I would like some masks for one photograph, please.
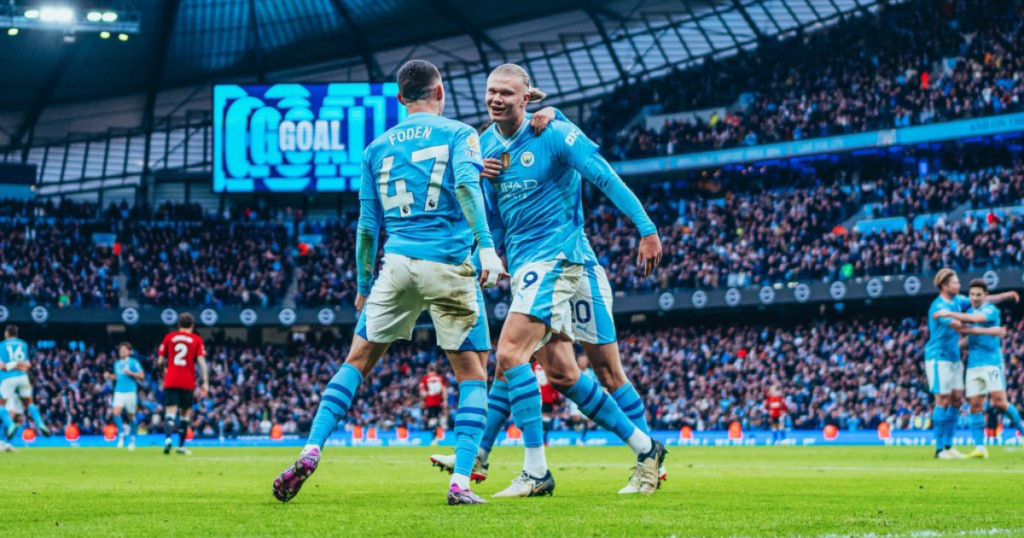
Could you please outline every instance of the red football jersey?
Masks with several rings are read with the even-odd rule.
[[[445,382],[443,377],[437,374],[428,374],[422,378],[420,385],[421,390],[425,395],[425,407],[439,407],[443,406]]]
[[[547,379],[546,374],[543,370],[542,366],[537,362],[535,362],[532,367],[541,391],[542,403],[547,404],[553,404],[557,403],[559,396],[558,392],[551,386]]]
[[[194,390],[196,386],[195,361],[197,357],[205,356],[205,350],[202,338],[197,334],[179,330],[166,335],[158,351],[158,355],[167,359],[167,365],[163,387],[190,390]]]
[[[772,418],[780,418],[788,409],[783,396],[779,395],[780,396],[768,396],[765,406]]]

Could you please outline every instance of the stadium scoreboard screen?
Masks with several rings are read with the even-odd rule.
[[[259,86],[218,85],[214,87],[213,110],[214,149],[213,192],[341,192],[359,190],[361,156],[367,144],[406,117],[406,109],[397,101],[397,84],[338,83],[334,84],[282,84]]]

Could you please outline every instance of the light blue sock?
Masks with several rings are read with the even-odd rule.
[[[138,420],[136,416],[131,415],[129,416],[130,424],[130,434],[133,439],[137,436],[138,430]]]
[[[623,412],[616,403],[594,380],[587,376],[581,375],[577,382],[565,392],[565,396],[575,403],[583,414],[605,429],[612,432],[622,440],[627,441],[637,427]]]
[[[968,421],[972,440],[976,446],[984,446],[985,442],[985,418],[984,413],[970,413],[968,416]]]
[[[1008,406],[1005,412],[1008,417],[1009,417],[1014,428],[1021,432],[1022,435],[1024,435],[1024,423],[1022,423],[1022,417],[1017,407],[1012,404],[1008,404]]]
[[[346,416],[353,399],[363,379],[362,375],[356,367],[346,363],[339,370],[332,379],[323,393],[319,407],[314,419],[307,444],[315,444],[322,449],[327,439],[337,426]]]
[[[125,434],[122,416],[119,414],[114,416],[114,424],[117,429],[118,435],[123,435]]]
[[[39,408],[36,404],[32,404],[28,406],[28,411],[33,421],[38,429],[46,429],[47,427],[40,414]]]
[[[960,417],[960,408],[953,408],[951,407],[947,409],[945,438],[946,442],[944,446],[953,447],[956,430]]]
[[[485,453],[489,453],[492,449],[500,432],[504,427],[511,413],[508,382],[495,380],[488,395],[487,410],[487,422],[479,446],[480,450]]]
[[[945,445],[945,432],[947,409],[944,407],[934,406],[932,414],[932,428],[935,440],[935,445],[936,451],[940,451],[944,449]]]
[[[646,417],[646,410],[643,401],[632,384],[628,382],[611,394],[612,397],[621,409],[637,428],[646,434],[649,434],[649,429]]]
[[[6,434],[6,430],[10,428],[14,423],[12,418],[6,407],[0,405],[0,421],[4,427],[4,431],[0,433],[0,435]]]
[[[488,398],[486,382],[481,380],[477,381],[470,380],[459,383],[460,392],[455,426],[456,442],[454,473],[469,477],[473,467],[483,432],[486,426],[486,418],[488,414]]]
[[[505,374],[509,388],[510,405],[516,425],[523,433],[524,444],[526,448],[536,448],[542,446],[544,437],[539,387],[536,377],[529,362],[506,370]]]

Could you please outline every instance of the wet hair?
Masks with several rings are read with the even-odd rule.
[[[490,75],[503,78],[519,79],[526,86],[530,99],[530,103],[542,101],[548,95],[538,88],[532,86],[530,78],[527,72],[521,66],[514,64],[503,64],[494,69]]]
[[[397,78],[399,93],[406,102],[418,101],[428,98],[441,80],[441,76],[436,66],[429,62],[421,60],[409,60],[398,71]]]
[[[127,341],[123,341],[117,345],[117,347],[118,351],[121,347],[127,347],[131,352],[133,349],[133,347],[131,343]]]
[[[969,285],[969,289],[980,288],[986,295],[990,292],[987,284],[984,279],[973,279]]]
[[[5,328],[5,333],[8,338],[16,338],[19,332],[17,326],[12,324],[13,325],[7,325],[6,330]]]

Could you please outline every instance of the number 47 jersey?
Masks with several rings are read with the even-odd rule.
[[[470,178],[477,183],[482,166],[479,138],[474,130],[463,123],[426,113],[414,113],[373,141],[363,154],[360,199],[379,202],[387,235],[384,251],[412,258],[457,265],[467,261],[474,238],[455,194],[456,178]]]

